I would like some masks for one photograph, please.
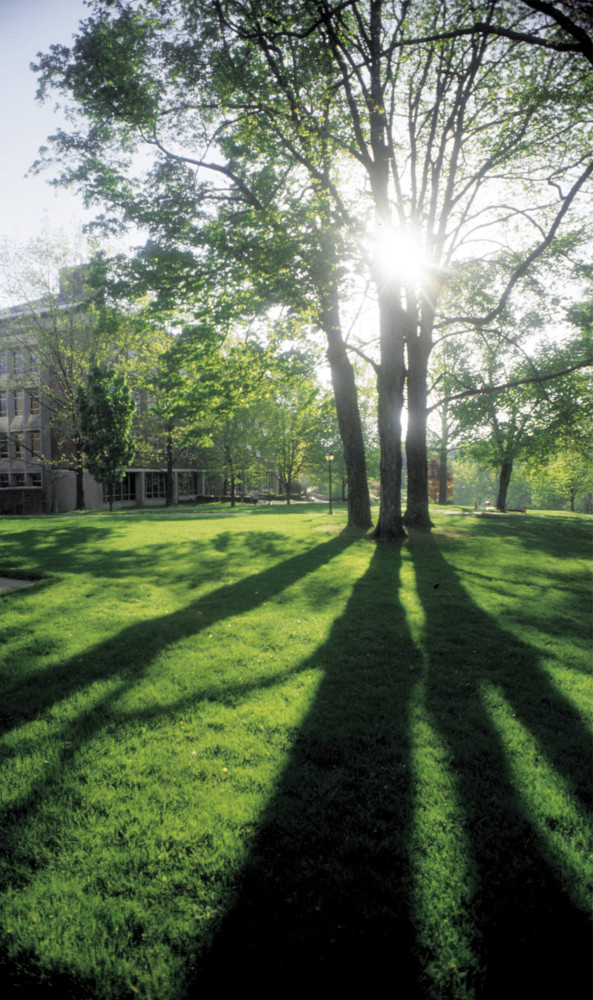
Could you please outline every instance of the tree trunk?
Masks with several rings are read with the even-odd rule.
[[[75,479],[76,491],[75,510],[85,510],[84,482],[84,468],[82,452],[82,445],[80,440],[75,440]]]
[[[343,446],[348,488],[348,526],[368,531],[372,524],[362,429],[354,371],[347,354],[341,331],[336,285],[332,281],[321,293],[321,321],[328,343],[327,355],[330,366],[339,431]]]
[[[229,447],[226,450],[227,465],[230,473],[230,489],[231,507],[234,508],[235,504],[235,474],[233,462],[231,453]]]
[[[428,355],[425,345],[413,329],[407,339],[408,349],[408,425],[406,439],[407,477],[407,506],[404,522],[406,526],[421,530],[428,531],[433,526],[429,514],[428,487],[428,464],[426,440],[427,426],[427,373]]]
[[[383,364],[377,378],[378,396],[378,425],[380,444],[380,480],[381,486],[379,519],[373,533],[375,539],[383,541],[399,541],[405,537],[401,507],[402,462],[401,435],[401,413],[403,405],[403,370],[400,377],[396,378],[393,373],[385,374]]]
[[[401,422],[405,374],[403,328],[403,315],[397,289],[379,287],[379,308],[381,351],[381,363],[377,370],[378,408],[378,426],[380,446],[380,471],[381,493],[379,520],[373,533],[375,539],[383,541],[401,541],[405,536],[401,507],[402,467]]]
[[[75,472],[76,488],[76,493],[75,510],[85,510],[84,481],[84,469],[80,466],[78,464]]]
[[[111,481],[108,486],[109,504],[109,512],[112,513],[113,509],[113,503],[114,487]]]
[[[439,470],[439,481],[438,504],[441,505],[446,505],[448,502],[448,456],[446,446],[441,445],[440,451]]]
[[[166,479],[166,506],[171,506],[173,502],[173,446],[171,434],[168,434],[166,444],[166,460],[167,464]]]
[[[504,460],[502,464],[499,479],[499,486],[497,500],[496,504],[497,510],[502,511],[506,510],[506,501],[508,488],[511,477],[513,465],[512,460]]]
[[[438,505],[446,505],[448,502],[448,452],[449,436],[448,413],[446,402],[443,406],[441,421],[441,437],[439,467],[439,482]]]

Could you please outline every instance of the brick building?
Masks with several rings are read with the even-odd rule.
[[[92,318],[83,297],[81,268],[64,271],[60,277],[60,292],[55,296],[0,311],[0,513],[32,514],[70,511],[77,507],[76,449],[68,415],[74,399],[74,387],[90,366],[85,344],[92,328]],[[128,468],[122,483],[116,487],[114,501],[117,506],[165,505],[167,489],[167,464],[153,425],[151,447],[144,441],[139,451],[144,461]],[[206,470],[182,451],[173,463],[171,494],[174,503],[195,498],[207,492]],[[79,490],[83,485],[85,507],[92,509],[107,507],[108,501],[101,486],[86,472],[79,472]]]

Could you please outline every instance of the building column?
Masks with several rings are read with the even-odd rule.
[[[135,473],[136,477],[136,506],[144,506],[145,496],[145,470],[140,470]]]

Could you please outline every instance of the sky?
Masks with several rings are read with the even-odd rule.
[[[41,106],[36,100],[37,76],[28,68],[39,52],[46,52],[53,43],[70,44],[79,22],[90,14],[82,0],[0,0],[0,188],[0,239],[22,243],[47,231],[64,231],[74,234],[90,216],[83,208],[81,198],[47,184],[47,176],[24,177],[36,158],[40,147],[62,121],[55,112],[52,98]]]

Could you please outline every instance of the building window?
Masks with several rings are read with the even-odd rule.
[[[31,432],[31,452],[34,457],[41,457],[41,435],[39,430]]]
[[[0,417],[7,417],[7,391],[0,391]]]
[[[25,473],[14,473],[12,476],[12,485],[16,487],[25,487]]]
[[[28,481],[30,486],[40,488],[42,485],[42,476],[40,472],[38,473],[32,473],[28,475]]]
[[[24,459],[25,457],[24,434],[14,434],[13,437],[15,452],[15,459]]]
[[[38,415],[40,412],[40,401],[39,397],[32,388],[28,391],[30,398],[30,411],[31,415]]]
[[[0,473],[0,488],[8,488],[9,486],[9,475],[6,473]]]
[[[145,499],[154,499],[165,498],[166,494],[165,481],[165,473],[159,472],[147,472],[145,475]]]
[[[179,497],[188,497],[197,494],[197,480],[198,476],[197,472],[189,471],[182,472],[178,472],[178,493]]]
[[[14,367],[13,369],[15,374],[19,374],[23,372],[24,365],[24,361],[23,352],[19,351],[14,351]]]
[[[6,352],[0,350],[0,375],[7,375],[7,359]]]
[[[22,390],[14,393],[14,416],[23,416],[23,394]]]
[[[8,459],[9,455],[9,446],[8,435],[4,433],[0,433],[0,459]]]
[[[135,473],[127,473],[121,483],[115,484],[113,488],[113,502],[120,502],[133,501],[136,497],[136,477]],[[104,485],[103,488],[103,503],[109,503],[109,487]]]

